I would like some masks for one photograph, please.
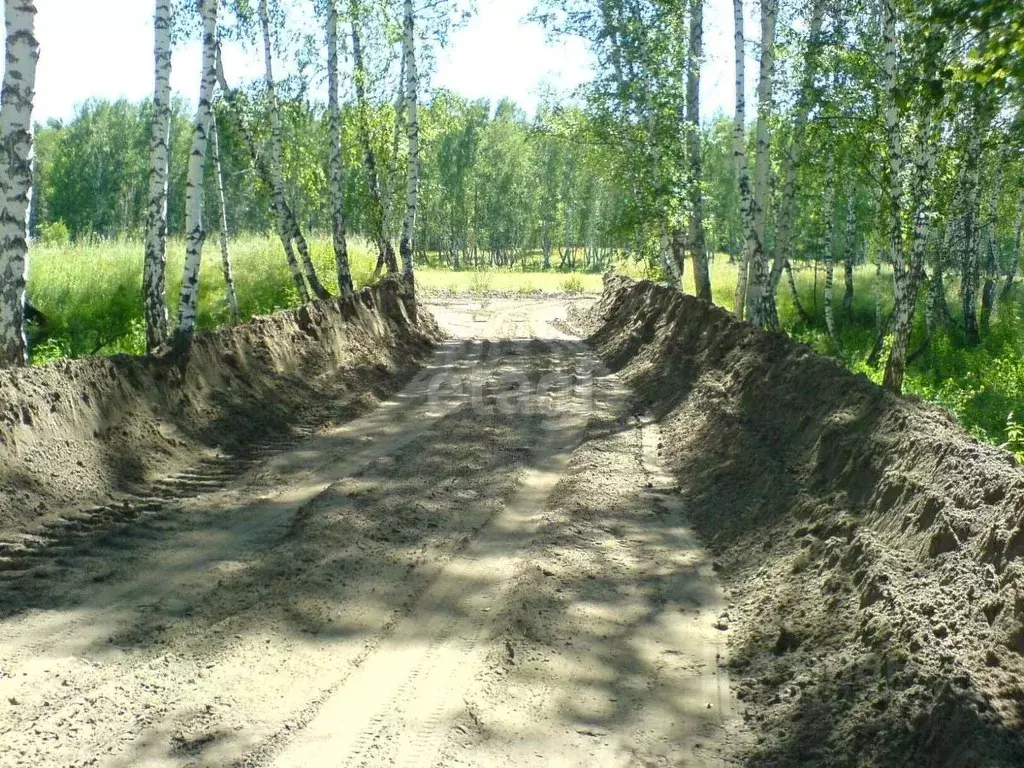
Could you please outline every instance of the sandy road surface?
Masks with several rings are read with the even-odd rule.
[[[0,587],[0,765],[210,766],[612,766],[724,764],[736,735],[725,670],[724,601],[707,557],[689,531],[658,459],[658,429],[630,413],[626,393],[615,378],[604,374],[586,348],[551,325],[566,313],[562,301],[439,302],[430,306],[453,337],[407,388],[376,411],[271,458],[239,481],[65,553],[27,579]]]

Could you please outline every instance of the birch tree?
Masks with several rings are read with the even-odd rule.
[[[735,103],[733,127],[733,152],[737,169],[737,177],[739,186],[741,215],[743,222],[745,239],[749,234],[751,227],[751,193],[746,148],[746,101],[744,11],[743,0],[733,0],[734,18]],[[734,305],[734,313],[738,319],[744,319],[746,306],[750,266],[749,252],[745,244],[740,261]]]
[[[965,209],[963,225],[961,294],[963,313],[963,325],[968,344],[974,346],[980,343],[980,329],[977,312],[977,302],[980,274],[981,229],[980,222],[980,166],[981,144],[980,110],[975,99],[972,118],[967,128],[966,181]]]
[[[413,244],[419,192],[420,136],[418,101],[418,75],[415,46],[415,17],[412,0],[404,0],[404,54],[406,78],[406,97],[408,152],[408,184],[406,210],[400,244],[400,252],[402,259],[403,275],[410,291],[414,293],[414,253]]]
[[[889,247],[893,268],[894,304],[892,327],[892,344],[883,379],[884,386],[897,392],[901,391],[907,362],[907,354],[920,282],[924,272],[924,255],[930,229],[931,213],[929,209],[930,185],[937,157],[936,128],[930,103],[923,104],[923,114],[918,119],[916,148],[909,174],[904,171],[905,161],[902,143],[900,111],[898,40],[897,36],[898,12],[895,0],[882,0],[884,132],[888,156],[886,171]],[[908,253],[903,234],[903,223],[905,212],[911,224],[911,241]],[[911,177],[910,205],[906,206],[902,180],[906,174]]]
[[[344,196],[344,168],[342,160],[341,131],[341,115],[339,97],[338,17],[336,0],[327,0],[327,12],[326,31],[328,55],[328,125],[332,237],[335,256],[339,294],[350,299],[354,293],[348,253]]]
[[[688,66],[686,95],[687,109],[688,144],[690,163],[690,244],[697,298],[712,302],[712,292],[707,257],[704,224],[704,212],[703,171],[700,120],[700,81],[703,52],[703,20],[704,0],[692,0],[690,11]]]
[[[35,4],[27,0],[5,0],[6,52],[6,66],[0,98],[0,140],[3,153],[0,157],[0,365],[18,366],[27,363],[27,346],[24,334],[26,277],[28,264],[27,217],[32,179],[31,159],[32,149],[32,118],[36,70],[39,57],[39,47],[35,35]]]
[[[273,56],[268,4],[267,0],[259,0],[258,13],[263,42],[266,95],[270,117],[271,133],[270,168],[273,184],[273,194],[282,240],[289,238],[294,240],[298,248],[307,282],[314,295],[321,299],[329,299],[330,295],[319,281],[305,240],[295,224],[294,219],[290,221],[285,212],[285,190],[282,166],[283,144],[280,108],[273,73]]]
[[[750,321],[756,325],[768,328],[778,328],[778,321],[769,266],[766,239],[767,211],[770,189],[770,148],[771,136],[769,122],[772,107],[775,35],[779,0],[761,0],[761,56],[758,89],[758,111],[756,145],[757,153],[753,194],[750,200],[746,251],[746,259],[749,264],[750,280],[747,291],[747,308]]]
[[[825,182],[823,212],[824,223],[823,250],[825,266],[825,279],[823,303],[827,331],[833,343],[838,341],[834,319],[833,302],[834,268],[834,227],[835,205],[834,176],[835,160],[834,149],[829,147]]]
[[[204,182],[207,151],[213,119],[212,101],[217,77],[217,23],[219,0],[202,0],[201,9],[203,24],[201,84],[188,169],[186,201],[186,253],[179,304],[179,321],[178,334],[187,338],[194,332],[197,315],[201,256],[206,235],[202,222]]]
[[[369,108],[366,90],[367,73],[364,60],[360,23],[362,14],[361,3],[356,0],[350,0],[351,34],[355,88],[357,100],[357,133],[362,146],[363,156],[372,207],[371,218],[374,238],[377,242],[379,253],[376,274],[386,267],[390,274],[398,272],[398,266],[393,247],[384,230],[384,204],[377,159],[371,140],[369,120]]]
[[[172,17],[170,0],[156,0],[154,21],[155,41],[154,47],[155,79],[150,142],[149,202],[147,219],[143,276],[143,299],[147,350],[151,352],[166,341],[168,332],[168,314],[166,298],[166,246],[169,151],[171,111],[170,105],[171,89],[170,81],[171,67],[171,31]]]
[[[212,132],[212,152],[219,200],[221,265],[225,283],[226,297],[233,324],[239,324],[240,318],[236,290],[230,259],[227,212],[221,156],[219,132],[214,112],[211,128]]]
[[[855,194],[855,189],[851,183],[847,191],[844,248],[844,277],[845,289],[843,301],[843,313],[848,320],[852,318],[855,292],[854,272],[856,255],[856,241],[857,231],[856,227]]]

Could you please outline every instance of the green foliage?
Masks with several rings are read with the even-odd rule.
[[[563,281],[561,286],[564,293],[571,294],[580,294],[584,292],[585,288],[583,282],[577,277],[572,277]]]
[[[71,240],[69,229],[63,220],[58,220],[40,225],[38,232],[38,238],[41,244],[52,247],[60,247],[69,245]]]
[[[1013,454],[1018,464],[1024,465],[1024,425],[1017,423],[1015,415],[1012,411],[1007,417],[1005,431],[1006,441],[1000,446]]]
[[[59,357],[117,353],[142,354],[145,348],[141,298],[141,270],[143,246],[139,240],[124,239],[57,246],[39,244],[32,248],[29,293],[35,306],[47,317],[42,337],[33,344],[33,363],[43,363]],[[298,294],[291,280],[279,241],[265,237],[249,236],[231,240],[231,248],[240,312],[243,319],[298,305]],[[202,264],[198,327],[211,328],[230,322],[218,258],[207,258]],[[171,240],[168,255],[168,297],[174,323],[184,257],[184,242]],[[364,284],[374,269],[375,256],[362,242],[350,243],[350,255],[357,284]],[[333,248],[328,237],[312,238],[311,251],[320,275],[327,281],[334,270]]]

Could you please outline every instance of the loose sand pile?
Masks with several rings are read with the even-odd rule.
[[[246,325],[198,334],[188,350],[172,350],[158,357],[134,358],[125,356],[60,361],[40,368],[0,371],[0,543],[0,561],[22,546],[25,533],[50,529],[89,514],[115,516],[126,499],[137,508],[134,492],[151,485],[153,479],[183,472],[168,489],[169,495],[210,487],[243,470],[248,461],[337,419],[353,417],[352,410],[369,408],[412,374],[441,332],[427,312],[411,325],[394,285],[365,290],[353,301],[318,302],[299,309],[256,318]],[[334,413],[345,395],[346,413]]]

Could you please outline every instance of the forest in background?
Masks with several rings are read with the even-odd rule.
[[[210,118],[216,117],[220,161],[202,165],[202,221],[217,222],[223,215],[228,232],[262,254],[252,265],[288,255],[275,245],[284,202],[317,254],[286,269],[263,270],[265,281],[283,280],[250,310],[265,311],[304,299],[301,272],[332,270],[330,249],[337,251],[338,200],[357,260],[379,263],[356,272],[372,281],[384,266],[397,270],[393,244],[406,223],[416,262],[428,270],[602,271],[611,268],[662,279],[720,303],[759,326],[786,330],[892,389],[910,391],[946,405],[979,435],[1024,453],[1024,433],[1015,416],[1024,409],[1024,350],[1018,281],[1024,212],[1024,10],[1008,0],[810,0],[733,0],[737,99],[733,116],[703,114],[700,103],[706,9],[703,0],[541,0],[532,16],[553,34],[584,37],[594,55],[596,78],[570,97],[550,95],[533,118],[509,101],[490,104],[429,87],[430,60],[463,10],[457,3],[263,1],[258,9],[241,0],[224,4],[207,40],[212,60],[222,38],[264,44],[270,58],[301,61],[297,74],[211,88]],[[31,227],[44,261],[66,261],[68,270],[86,270],[104,242],[130,243],[150,229],[153,104],[91,101],[71,121],[36,126]],[[189,166],[197,125],[185,102],[168,103],[167,234],[188,241]],[[49,355],[136,350],[143,314],[133,303],[129,322],[77,344],[50,327]],[[176,37],[196,34],[201,17],[186,3],[174,7]],[[312,37],[296,33],[306,19],[335,32],[334,58]],[[319,103],[310,84],[333,72],[340,101]],[[407,52],[418,44],[423,77],[410,92]],[[43,316],[62,298],[62,293],[34,287]],[[225,308],[200,312],[201,326],[231,320]],[[747,104],[750,52],[755,55],[756,99]],[[411,142],[409,106],[416,105],[416,147]],[[407,216],[412,178],[416,179],[415,216]],[[485,290],[490,279],[477,277],[460,285]],[[519,285],[527,293],[541,280],[530,275]],[[749,30],[748,11],[760,21]]]

